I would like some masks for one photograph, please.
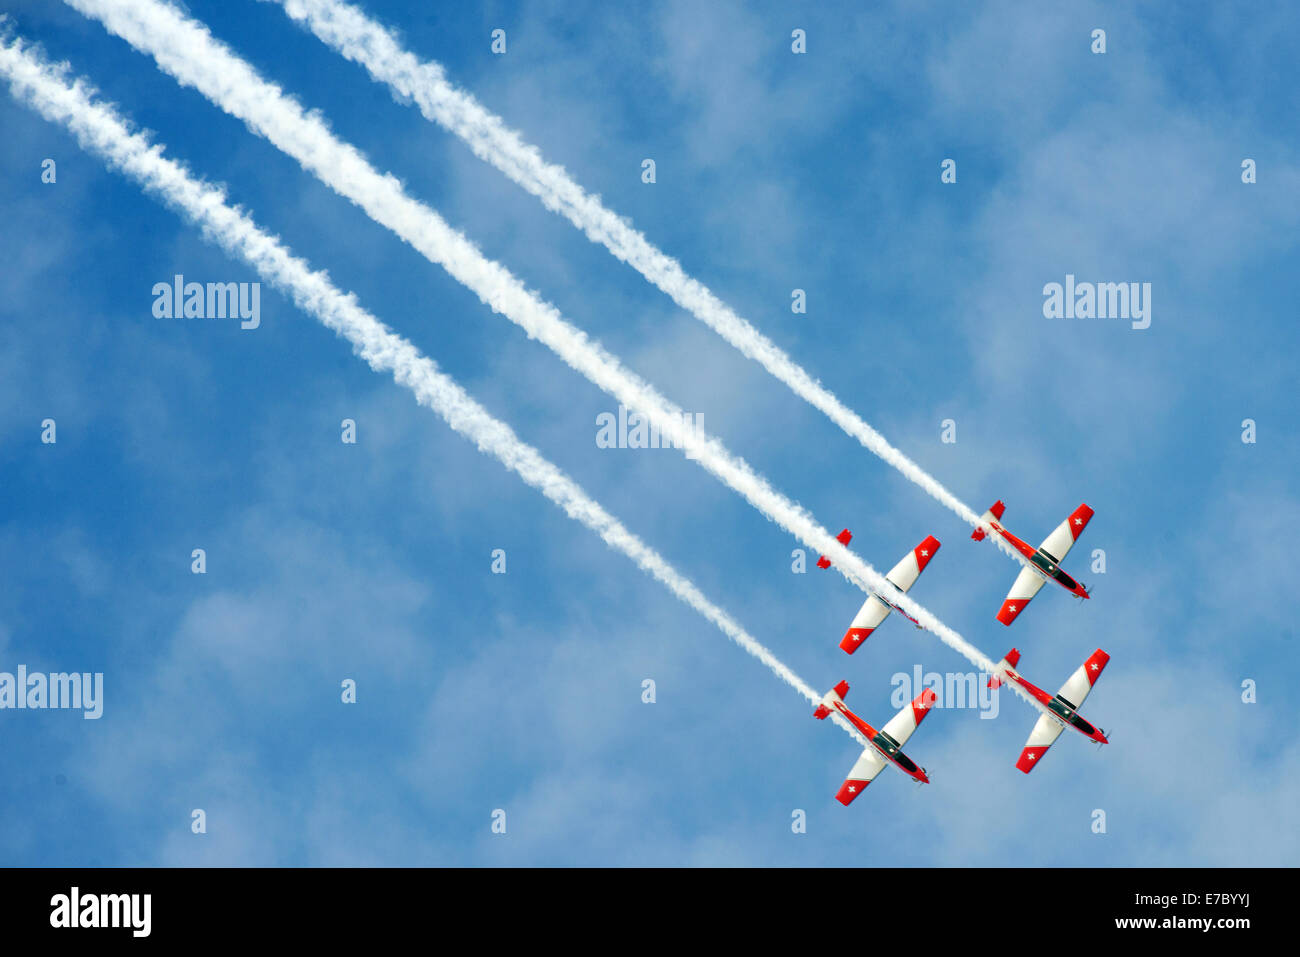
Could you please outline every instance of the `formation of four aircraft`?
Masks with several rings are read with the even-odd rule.
[[[1109,660],[1109,655],[1099,648],[1076,670],[1054,696],[1027,681],[1015,670],[1021,656],[1014,647],[1003,657],[989,681],[989,688],[997,688],[1005,681],[1012,681],[1037,702],[1042,712],[1030,734],[1015,767],[1028,774],[1067,726],[1100,745],[1108,742],[1104,734],[1077,712]],[[929,783],[927,772],[904,754],[902,748],[935,703],[936,693],[928,687],[879,729],[874,728],[845,706],[848,683],[843,680],[824,696],[813,715],[822,720],[837,711],[871,743],[856,761],[836,798],[847,807],[871,782],[886,765],[890,763],[919,783]],[[1024,565],[995,617],[1009,627],[1046,582],[1052,581],[1082,600],[1090,597],[1087,589],[1058,567],[1095,513],[1087,504],[1082,504],[1035,549],[1006,530],[1000,523],[1006,506],[998,500],[981,519],[1016,550]],[[840,648],[852,655],[895,609],[919,628],[923,627],[886,595],[873,592],[868,596],[840,642]],[[892,568],[885,578],[901,593],[909,592],[941,544],[930,535]],[[837,539],[847,546],[853,535],[845,528]],[[978,542],[986,536],[982,526],[970,536]],[[831,561],[822,555],[816,565],[829,569]]]

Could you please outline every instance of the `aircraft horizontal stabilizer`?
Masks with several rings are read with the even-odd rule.
[[[1005,504],[999,499],[981,518],[982,522],[987,523],[995,521],[1000,521],[1005,510]],[[981,541],[987,536],[985,531],[982,527],[975,529],[972,533],[971,538],[976,541]]]
[[[849,529],[845,528],[836,536],[838,541],[842,544],[846,546],[852,541],[852,535]],[[824,569],[830,568],[832,563],[825,555],[821,555],[817,562],[817,567]]]

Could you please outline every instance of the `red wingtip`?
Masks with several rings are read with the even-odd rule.
[[[843,680],[834,686],[834,691],[841,699],[845,698],[849,690],[848,682]]]
[[[831,568],[831,561],[824,556],[820,556],[816,564],[818,568],[825,569]]]
[[[918,566],[918,573],[924,570],[930,560],[941,546],[941,544],[932,534],[915,548],[914,552]]]
[[[912,701],[911,705],[913,712],[914,721],[919,725],[926,715],[936,702],[937,698],[935,691],[931,688],[926,688]]]
[[[1021,656],[1016,648],[1012,648],[1006,655],[1005,658],[1009,665],[1013,667],[1017,666]]]
[[[1016,765],[1018,769],[1027,774],[1031,771],[1038,761],[1047,750],[1046,747],[1037,746],[1024,748]]]
[[[840,643],[839,647],[848,654],[853,654],[858,648],[870,635],[874,629],[864,628],[850,628],[848,630]]]
[[[836,539],[842,544],[846,546],[852,541],[852,535],[849,529],[845,528],[840,532]]]
[[[814,712],[814,717],[820,720],[824,720],[831,712],[829,708],[823,704],[819,704]]]
[[[996,617],[1004,625],[1009,626],[1018,616],[1027,602],[1015,599],[1005,599]]]
[[[846,780],[838,792],[836,798],[842,805],[847,806],[869,785],[870,781],[854,780]]]
[[[1098,678],[1110,659],[1110,655],[1099,648],[1090,656],[1084,664],[1085,672],[1089,682],[1090,686],[1095,683]]]
[[[1072,536],[1076,540],[1086,527],[1095,513],[1093,509],[1084,502],[1071,515],[1069,521],[1069,526]]]

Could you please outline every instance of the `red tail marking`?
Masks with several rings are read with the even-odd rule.
[[[1003,660],[1007,666],[1013,668],[1017,666],[1020,659],[1020,654],[1017,649],[1013,648],[1005,655]],[[1002,681],[996,671],[989,679],[987,686],[992,689],[1000,688]]]
[[[837,536],[837,540],[843,545],[848,546],[852,539],[852,534],[849,529],[845,528]],[[824,569],[829,568],[832,563],[824,554],[818,558],[817,567]]]
[[[1000,499],[987,511],[996,520],[1001,520],[1005,510],[1005,506]],[[987,536],[983,528],[976,528],[972,533],[971,538],[979,542]]]

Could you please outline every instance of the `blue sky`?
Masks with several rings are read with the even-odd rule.
[[[202,282],[258,278],[9,95],[0,99],[0,201],[7,213],[0,273],[0,670],[103,671],[105,715],[4,710],[9,773],[0,777],[0,860],[11,864],[1038,865],[1300,864],[1291,542],[1299,531],[1294,248],[1300,201],[1294,14],[1268,5],[1241,22],[1211,5],[1100,6],[776,4],[419,4],[371,1],[364,6],[638,227],[974,508],[1006,500],[1008,527],[1035,543],[1082,500],[1098,513],[1065,567],[1094,589],[1086,604],[1046,590],[1009,631],[993,619],[1016,568],[935,503],[611,256],[266,3],[189,2],[193,15],[385,168],[728,444],[883,570],[929,532],[944,544],[912,595],[994,658],[1017,645],[1026,675],[1052,690],[1098,645],[1113,661],[1083,711],[1113,738],[1101,752],[1064,737],[1029,778],[1013,765],[1035,716],[1007,695],[991,721],[972,709],[935,711],[907,748],[934,780],[919,790],[890,769],[848,810],[832,800],[857,751],[796,695],[658,585],[351,355],[346,345],[265,285],[260,329],[153,317],[151,286],[178,273]],[[425,352],[698,584],[815,687],[850,681],[849,705],[875,724],[889,717],[892,675],[971,670],[935,638],[891,620],[851,659],[835,646],[862,597],[836,574],[791,573],[792,539],[677,451],[596,448],[596,416],[617,404],[276,150],[90,21],[61,5],[5,1],[15,30],[94,81],[110,101]],[[1044,318],[1042,287],[1065,278],[1152,283],[1152,325]],[[191,549],[207,550],[207,575],[190,574]],[[807,290],[808,314],[790,313],[791,289]],[[339,442],[341,419],[358,422],[357,445]],[[790,53],[792,29],[807,30],[808,54]],[[57,420],[58,444],[40,444],[44,418]],[[944,158],[958,161],[958,183],[939,182]],[[342,679],[358,682],[358,703],[340,703]],[[1107,30],[1107,53],[1089,52],[1092,29]],[[496,27],[508,31],[506,56],[488,49]],[[192,809],[206,810],[207,834],[190,833]],[[1258,183],[1240,182],[1245,157],[1257,161]],[[57,183],[40,182],[43,159],[57,161]],[[957,442],[940,442],[942,420],[956,420]]]

